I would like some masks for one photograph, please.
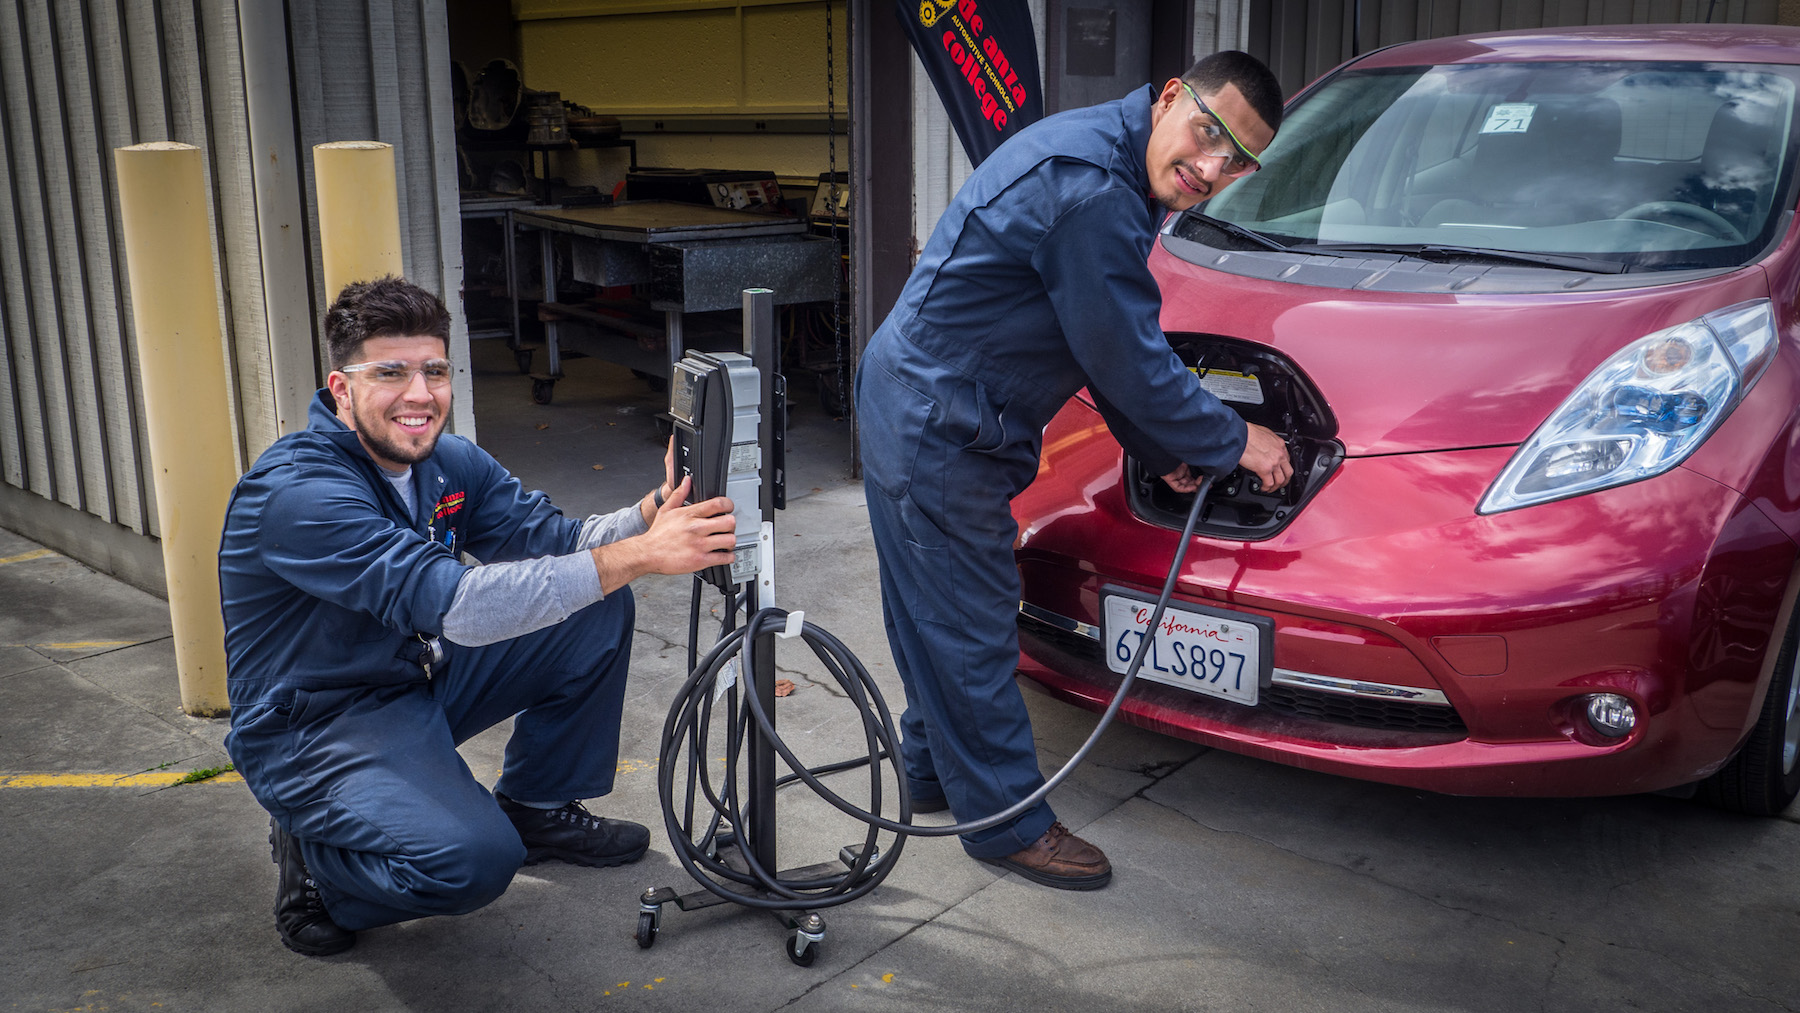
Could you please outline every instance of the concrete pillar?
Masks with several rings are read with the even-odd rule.
[[[212,718],[229,712],[216,553],[227,502],[237,477],[220,317],[221,296],[215,271],[202,150],[191,145],[155,141],[114,150],[128,272],[182,706],[187,714]]]
[[[327,303],[334,300],[345,284],[403,273],[394,150],[390,144],[371,141],[343,141],[317,145],[313,148],[321,246]]]

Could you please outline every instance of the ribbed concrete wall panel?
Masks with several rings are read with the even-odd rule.
[[[65,72],[79,92],[86,76],[85,48],[77,38],[72,48],[64,43],[72,33],[68,18],[72,7],[37,0],[24,5],[30,66],[38,127],[50,274],[55,284],[57,353],[62,363],[63,399],[70,415],[76,484],[60,499],[110,521],[112,514],[102,433],[92,326],[86,299],[84,234],[80,223],[90,195],[79,186],[86,167],[76,165],[88,157],[95,139],[90,106],[65,104]]]
[[[262,267],[236,1],[232,0],[206,0],[196,5],[202,28],[198,38],[209,70],[204,99],[210,142],[208,146],[218,250],[225,327],[228,379],[233,388],[240,469],[278,436],[268,352],[268,319],[262,296]]]
[[[64,382],[65,363],[61,354],[55,262],[51,253],[47,215],[50,196],[44,177],[44,146],[38,124],[33,42],[26,31],[30,21],[22,3],[0,11],[0,83],[7,95],[5,112],[13,156],[8,168],[15,201],[14,232],[19,251],[25,290],[23,297],[25,332],[13,336],[27,396],[22,427],[25,440],[38,451],[39,466],[31,469],[32,492],[79,509],[74,427]]]
[[[112,149],[132,143],[131,100],[117,5],[91,4],[73,5],[62,37],[65,66],[80,66],[87,76],[68,91],[72,100],[83,85],[89,100],[70,121],[82,123],[83,138],[74,159],[88,312],[87,317],[96,382],[109,511],[95,513],[141,534],[149,528],[147,472],[144,468],[136,364],[130,353],[130,316],[119,241],[119,215]]]
[[[204,149],[221,329],[239,468],[297,421],[320,351],[316,321],[332,294],[316,291],[321,271],[309,148],[328,140],[377,139],[396,145],[406,272],[457,306],[461,283],[459,215],[451,125],[447,26],[441,1],[331,0],[283,5],[251,0],[0,0],[0,483],[0,523],[29,517],[34,536],[72,552],[101,529],[115,531],[120,540],[93,555],[139,554],[131,569],[149,574],[158,529],[120,224],[112,150],[143,141],[173,140]],[[263,136],[293,138],[296,149],[269,178],[287,181],[281,192],[259,194],[245,69],[247,37],[255,39]],[[104,522],[60,544],[43,501],[62,504]],[[458,377],[457,431],[474,433],[466,369]],[[458,317],[451,354],[467,363],[466,330]],[[281,335],[271,338],[271,300],[280,300]],[[270,249],[281,252],[278,278],[264,264]],[[277,390],[275,359],[290,376]]]
[[[373,140],[394,145],[404,269],[409,279],[437,293],[452,309],[451,359],[460,364],[468,363],[467,325],[459,311],[462,281],[459,209],[449,81],[448,31],[442,4],[381,0],[318,0],[290,6],[289,25],[301,160],[308,197],[309,252],[315,277],[322,277],[312,157],[312,146],[332,141]],[[455,380],[452,428],[464,436],[476,435],[468,370],[461,368]],[[319,316],[336,293],[314,291]]]
[[[256,247],[235,224],[249,212],[243,104],[234,3],[224,0],[161,4],[152,0],[13,0],[0,6],[0,115],[5,148],[0,164],[6,225],[0,225],[0,293],[5,294],[6,392],[0,407],[0,474],[9,485],[58,502],[139,535],[156,533],[151,464],[144,451],[143,418],[113,166],[113,149],[146,140],[176,140],[203,147],[215,203],[211,211],[228,293],[219,310],[228,342],[254,341],[262,329],[257,300],[234,307],[229,297],[233,276],[257,277]],[[236,368],[238,416],[269,431],[265,373],[260,354]]]
[[[13,159],[12,124],[8,109],[0,108],[0,168],[6,171],[0,189],[0,372],[4,372],[4,382],[0,382],[0,481],[17,488],[39,489],[48,486],[47,459],[41,440],[28,437],[27,420],[42,426],[35,396],[35,355],[31,345],[31,329],[16,190],[19,175],[10,169]],[[17,26],[10,17],[0,13],[0,64],[7,64]],[[0,66],[0,87],[5,87],[4,66]]]

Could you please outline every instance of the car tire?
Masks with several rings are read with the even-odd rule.
[[[1725,810],[1769,817],[1783,812],[1800,793],[1800,673],[1796,673],[1800,643],[1800,610],[1796,610],[1778,654],[1775,671],[1758,720],[1739,753],[1714,775],[1700,784],[1699,798]]]

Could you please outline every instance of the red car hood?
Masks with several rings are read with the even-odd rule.
[[[1276,348],[1299,366],[1319,389],[1338,421],[1338,437],[1351,457],[1520,444],[1607,356],[1640,337],[1734,303],[1769,296],[1766,275],[1758,266],[1687,283],[1607,292],[1480,296],[1370,292],[1261,280],[1205,269],[1170,254],[1159,242],[1149,261],[1165,296],[1161,318],[1164,332],[1210,334],[1244,339]]]

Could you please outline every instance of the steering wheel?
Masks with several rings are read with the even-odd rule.
[[[1730,222],[1711,210],[1694,204],[1679,201],[1659,200],[1639,204],[1615,216],[1616,219],[1651,221],[1695,231],[1735,243],[1742,243],[1746,239]]]

